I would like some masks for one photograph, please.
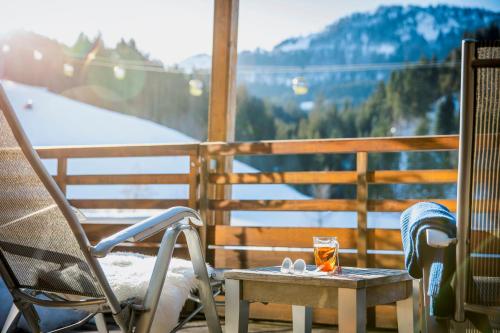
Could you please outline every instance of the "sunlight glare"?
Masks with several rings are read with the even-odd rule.
[[[119,80],[123,80],[125,78],[126,74],[126,72],[124,68],[119,65],[117,65],[113,67],[113,70],[115,78]]]
[[[65,76],[69,77],[73,77],[74,73],[74,69],[73,65],[66,63],[63,66],[63,72]]]

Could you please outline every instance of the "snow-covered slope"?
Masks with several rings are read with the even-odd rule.
[[[193,138],[170,128],[145,120],[96,107],[60,96],[42,88],[29,86],[4,80],[2,84],[32,144],[36,146],[88,145],[99,144],[136,144],[159,143],[182,143],[197,142]],[[68,174],[172,173],[188,173],[188,159],[183,157],[151,157],[141,158],[75,159],[68,162]],[[84,185],[68,187],[68,198],[188,198],[188,189],[186,185]],[[334,223],[339,226],[353,223],[355,218],[353,213],[322,214],[311,212],[233,212],[232,217],[233,224],[303,226]],[[233,185],[233,199],[308,199],[292,187],[284,185]],[[258,170],[235,160],[234,172],[257,172]],[[44,162],[51,173],[55,173],[55,162],[49,160]],[[99,216],[103,212],[85,212],[91,216]],[[114,216],[124,216],[125,212],[114,211]],[[137,216],[145,212],[135,212]],[[26,108],[27,104],[31,104],[31,108]]]

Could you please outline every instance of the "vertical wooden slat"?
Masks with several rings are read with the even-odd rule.
[[[197,209],[198,203],[199,178],[199,174],[200,166],[198,156],[197,154],[191,154],[189,161],[190,164],[189,169],[189,196],[188,200],[190,208]]]
[[[368,207],[368,183],[367,179],[368,167],[368,152],[358,152],[356,155],[357,188],[357,227],[358,231],[357,248],[357,256],[356,261],[358,267],[366,267],[370,266],[368,262],[368,256],[367,252],[368,244],[367,219]],[[371,307],[366,310],[366,319],[370,325],[375,325],[376,321],[375,311],[375,307]]]
[[[210,159],[206,152],[205,146],[201,145],[199,151],[200,174],[199,175],[199,189],[198,206],[201,217],[204,222],[204,226],[199,230],[206,261],[215,266],[214,251],[208,251],[208,246],[215,243],[215,230],[213,218],[213,212],[209,208],[208,201],[209,203],[209,179],[208,181]]]
[[[224,141],[222,142],[234,141],[235,137],[236,102],[236,74],[237,52],[238,16],[239,0],[215,0],[214,9],[214,23],[212,65],[211,90],[208,123],[208,141]],[[217,160],[217,172],[226,172],[232,169],[232,157],[219,157]],[[215,199],[226,199],[230,197],[231,193],[231,187],[226,185],[218,185],[215,189]],[[228,224],[230,220],[229,212],[225,212],[217,211],[214,217],[217,224]]]
[[[200,214],[202,218],[207,225],[213,225],[212,220],[210,216],[209,205],[209,160],[210,160],[206,153],[205,146],[200,146],[199,158],[200,162],[199,199],[199,208]]]
[[[58,158],[57,161],[57,182],[61,190],[65,195],[66,193],[66,186],[67,166],[67,159],[65,158]]]
[[[367,267],[368,264],[367,259],[367,227],[368,193],[367,170],[368,172],[368,154],[365,152],[358,152],[356,157],[357,185],[357,226],[358,230],[357,249],[357,267]]]

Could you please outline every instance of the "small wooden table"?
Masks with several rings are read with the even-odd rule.
[[[366,332],[366,307],[397,302],[398,332],[417,332],[418,296],[418,284],[414,284],[412,278],[403,270],[356,268],[343,267],[340,275],[327,275],[323,273],[309,273],[302,275],[296,275],[281,273],[279,267],[261,267],[263,268],[230,270],[224,273],[226,294],[225,309],[225,333],[246,333],[248,328],[248,314],[250,302],[278,303],[292,305],[293,333],[311,332],[312,322],[312,307],[329,308],[337,308],[339,332],[343,333],[354,332]],[[313,271],[315,266],[308,266],[308,271]]]

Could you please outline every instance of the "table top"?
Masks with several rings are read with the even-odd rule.
[[[334,287],[341,288],[349,288],[356,289],[376,286],[412,280],[406,270],[368,268],[342,267],[342,273],[332,275],[322,272],[314,272],[316,267],[308,264],[306,273],[301,275],[280,272],[280,266],[263,267],[248,269],[239,269],[229,270],[224,272],[224,278],[229,279],[247,281],[256,281],[274,283],[284,283]]]

